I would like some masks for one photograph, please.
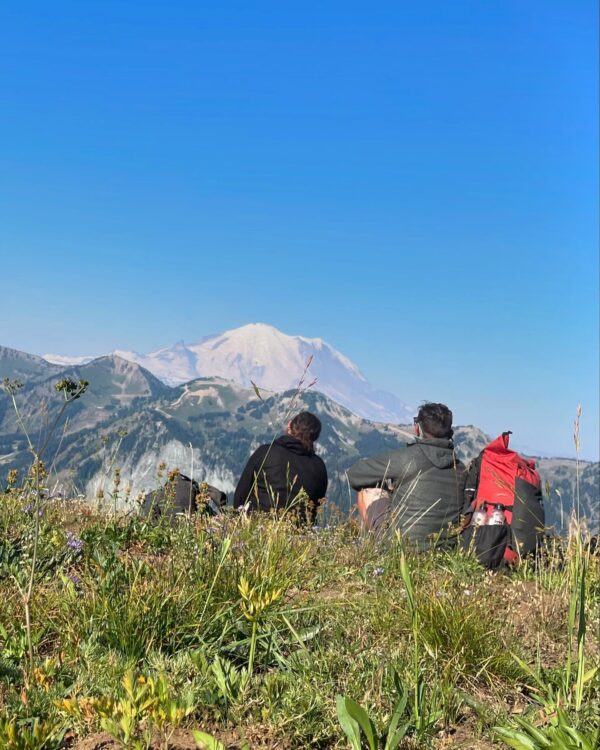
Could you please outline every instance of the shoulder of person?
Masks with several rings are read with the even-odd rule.
[[[262,444],[257,447],[253,454],[253,458],[262,458],[270,452],[276,447],[274,444]]]

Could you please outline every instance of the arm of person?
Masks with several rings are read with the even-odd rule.
[[[350,485],[353,489],[358,490],[368,487],[374,487],[388,479],[394,480],[396,471],[397,455],[397,451],[382,454],[369,458],[361,459],[347,470],[347,474]]]
[[[319,491],[318,493],[319,497],[319,501],[325,500],[326,496],[328,484],[328,476],[326,467],[324,462],[321,459],[322,467],[322,475],[320,481]]]
[[[252,455],[249,459],[241,475],[236,488],[234,496],[234,508],[238,508],[243,506],[255,495],[256,489],[257,476],[263,466],[268,448],[268,446],[260,446]]]
[[[321,465],[321,471],[320,475],[313,498],[309,503],[308,516],[308,520],[312,526],[316,521],[317,511],[320,505],[325,502],[328,484],[328,477],[325,463],[319,458]]]

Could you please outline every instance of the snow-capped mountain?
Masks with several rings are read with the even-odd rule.
[[[407,423],[415,412],[393,394],[375,389],[352,361],[321,339],[287,335],[267,324],[255,323],[205,338],[196,344],[186,345],[181,341],[172,346],[147,354],[116,350],[113,354],[141,365],[165,383],[174,386],[202,377],[221,377],[248,388],[253,383],[268,391],[281,392],[297,386],[310,359],[311,363],[306,378],[305,385],[316,379],[314,388],[361,417],[377,421]],[[84,358],[71,358],[54,355],[44,355],[47,361],[63,365],[83,363]]]

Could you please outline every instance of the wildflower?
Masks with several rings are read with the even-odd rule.
[[[465,596],[471,596],[472,592],[470,589],[464,589],[464,591],[463,592]]]
[[[67,534],[67,547],[74,551],[81,551],[83,544],[82,540],[69,531]]]
[[[376,567],[373,571],[373,576],[376,577],[382,575],[384,572],[384,568],[382,567]]]

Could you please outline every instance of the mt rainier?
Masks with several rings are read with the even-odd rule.
[[[287,335],[273,327],[262,323],[255,323],[205,338],[196,344],[186,345],[181,341],[172,346],[147,354],[116,350],[114,354],[142,366],[168,385],[174,386],[202,377],[221,377],[247,387],[253,383],[265,390],[279,392],[296,387],[308,361],[312,357],[307,382],[317,379],[314,388],[361,417],[375,421],[407,423],[412,418],[413,410],[393,394],[375,389],[352,361],[321,339]],[[58,364],[79,364],[94,358],[68,357],[47,354],[43,357],[50,362]]]

